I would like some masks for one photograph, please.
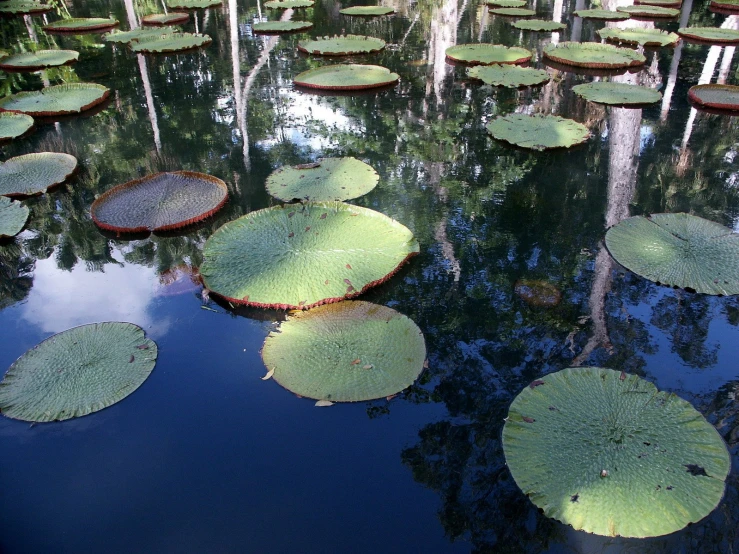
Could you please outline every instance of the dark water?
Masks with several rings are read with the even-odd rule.
[[[398,3],[395,17],[365,20],[340,16],[338,3],[324,0],[292,17],[316,23],[311,33],[269,40],[250,33],[261,8],[243,0],[196,14],[197,29],[213,36],[213,44],[199,53],[140,58],[91,36],[47,37],[37,17],[29,31],[22,19],[2,20],[2,48],[18,50],[32,45],[70,47],[82,53],[76,66],[28,75],[0,74],[2,94],[60,82],[93,81],[112,88],[112,101],[98,114],[41,126],[32,136],[2,147],[2,159],[33,151],[61,151],[77,155],[82,171],[67,185],[27,202],[33,212],[23,234],[0,245],[0,368],[53,333],[87,322],[114,320],[137,322],[160,346],[156,369],[141,388],[116,406],[77,420],[32,426],[0,417],[0,550],[7,553],[86,552],[730,552],[739,548],[739,503],[737,470],[739,367],[739,301],[658,287],[620,268],[601,245],[606,226],[632,214],[686,211],[739,229],[739,119],[691,111],[686,90],[697,82],[738,81],[732,50],[691,44],[649,51],[646,69],[619,79],[661,88],[665,101],[642,110],[608,109],[576,98],[570,87],[593,78],[555,71],[549,86],[521,91],[499,90],[467,80],[463,69],[445,64],[443,50],[456,43],[486,41],[525,46],[539,53],[551,35],[515,31],[508,20],[487,15],[480,1]],[[423,250],[398,275],[364,297],[410,316],[425,333],[430,364],[419,382],[394,399],[320,409],[267,380],[258,350],[281,313],[232,308],[204,298],[188,275],[200,262],[203,242],[220,224],[273,203],[264,190],[265,177],[279,166],[350,154],[372,164],[382,176],[378,188],[354,202],[388,214],[414,230]],[[575,364],[600,365],[634,372],[690,400],[719,430],[731,447],[734,465],[722,504],[705,520],[666,537],[641,541],[593,537],[543,517],[517,488],[504,464],[499,434],[511,399],[534,377]],[[101,234],[88,216],[93,197],[115,185],[157,170],[205,171],[227,181],[233,199],[219,215],[182,234],[122,239]],[[292,90],[295,74],[326,62],[296,53],[297,38],[342,32],[379,36],[390,44],[384,53],[354,59],[383,64],[402,75],[393,91],[350,97],[320,96]],[[583,146],[565,152],[536,153],[508,147],[488,137],[484,125],[495,116],[515,111],[559,114],[587,124],[594,136]],[[157,3],[71,2],[74,16],[114,14],[127,30],[129,18],[161,10]],[[559,39],[595,40],[600,24],[571,17],[575,3],[537,4],[540,15],[569,23]],[[544,280],[560,289],[563,301],[554,308],[530,306],[513,292],[520,279]],[[685,0],[681,24],[720,26],[727,18]],[[676,31],[677,20],[656,25]]]

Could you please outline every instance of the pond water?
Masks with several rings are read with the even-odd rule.
[[[19,237],[0,244],[0,367],[6,368],[22,353],[55,332],[95,321],[131,321],[159,344],[157,367],[143,386],[125,400],[96,414],[64,422],[36,425],[0,418],[0,551],[9,553],[86,552],[731,552],[739,548],[739,479],[737,471],[739,365],[739,303],[735,297],[713,297],[660,287],[621,268],[602,246],[606,227],[630,215],[686,211],[739,230],[739,119],[692,110],[686,92],[696,82],[739,82],[733,49],[692,44],[648,50],[645,68],[616,79],[660,88],[664,100],[644,109],[609,108],[576,98],[571,87],[594,78],[550,69],[553,79],[547,86],[522,90],[496,89],[468,79],[463,68],[446,64],[443,51],[453,44],[483,41],[533,49],[539,68],[543,45],[564,40],[598,41],[599,22],[571,16],[585,1],[534,2],[540,17],[568,23],[561,34],[518,32],[507,18],[490,16],[481,0],[390,2],[398,14],[376,19],[342,17],[339,2],[324,0],[291,16],[316,24],[308,33],[274,38],[253,35],[252,23],[282,16],[250,0],[228,0],[223,7],[196,12],[184,28],[208,33],[214,40],[206,49],[177,55],[144,57],[102,42],[100,35],[54,36],[42,32],[43,18],[2,20],[2,48],[63,47],[81,52],[76,65],[34,74],[0,74],[2,95],[62,82],[95,81],[112,89],[111,100],[94,114],[39,126],[34,134],[2,147],[2,160],[33,151],[65,151],[78,157],[81,170],[67,185],[27,201],[32,217]],[[261,345],[284,313],[235,307],[206,296],[192,276],[201,262],[204,240],[222,224],[251,211],[278,203],[265,193],[265,177],[277,167],[347,154],[371,164],[381,176],[377,189],[351,202],[383,212],[412,229],[422,249],[392,280],[362,296],[412,317],[425,334],[430,365],[416,384],[392,399],[319,408],[262,378]],[[534,378],[573,365],[598,365],[633,372],[691,401],[728,441],[734,464],[723,501],[710,516],[680,532],[648,540],[611,539],[582,533],[543,516],[515,485],[504,461],[499,435],[512,398]],[[150,172],[180,169],[211,173],[227,182],[232,199],[218,215],[183,232],[127,237],[100,233],[88,213],[96,194]],[[294,75],[327,62],[296,52],[298,39],[343,32],[381,37],[389,43],[384,52],[352,59],[384,65],[401,75],[392,90],[351,96],[314,95],[293,89]],[[493,141],[484,128],[494,116],[513,112],[558,114],[586,124],[593,135],[585,145],[567,151],[531,152]],[[161,11],[156,2],[70,1],[73,16],[115,16],[127,30],[144,14]],[[684,0],[680,19],[640,25],[674,31],[684,25],[737,27],[735,20]],[[561,291],[561,302],[553,307],[530,305],[514,292],[520,280],[546,281]]]

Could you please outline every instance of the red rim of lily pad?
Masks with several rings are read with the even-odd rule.
[[[710,10],[720,13],[731,14],[739,12],[739,4],[731,2],[724,3],[719,0],[712,0],[709,5]]]
[[[186,22],[190,19],[190,14],[182,12],[171,12],[168,14],[152,14],[142,17],[141,24],[147,26],[163,26],[174,25]]]
[[[704,84],[694,86],[689,89],[688,94],[690,100],[697,105],[701,107],[711,108],[716,110],[739,111],[739,86],[716,84]],[[702,95],[707,92],[721,92],[733,96],[734,101],[718,101],[707,99]]]

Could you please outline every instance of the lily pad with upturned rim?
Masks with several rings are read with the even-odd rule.
[[[595,32],[603,39],[619,43],[634,44],[645,46],[673,46],[681,39],[677,34],[657,29],[648,29],[634,27],[634,28],[604,28]]]
[[[716,507],[722,498],[731,463],[725,443],[714,427],[688,402],[671,393],[658,391],[653,384],[634,375],[597,367],[568,368],[542,377],[523,389],[511,404],[502,433],[502,441],[506,462],[517,485],[545,515],[584,531],[600,535],[644,538],[669,534],[702,519]]]
[[[649,217],[637,216],[626,219],[609,229],[605,237],[606,246],[616,261],[629,270],[649,280],[666,285],[688,289],[700,293],[716,295],[728,295],[739,294],[739,234],[717,223],[685,213],[670,214],[654,214]]]
[[[263,34],[276,34],[296,32],[305,30],[313,27],[313,23],[306,21],[268,21],[253,24],[252,29],[254,33]]]
[[[535,115],[512,114],[498,117],[488,124],[487,129],[496,139],[505,141],[520,147],[537,150],[542,150],[558,148],[568,148],[583,143],[589,138],[590,134],[587,127],[573,120],[551,115]]]
[[[668,8],[680,8],[682,4],[682,0],[635,0],[634,3],[636,5],[647,5],[658,6]]]
[[[379,175],[371,166],[353,157],[323,158],[316,163],[280,168],[269,175],[266,182],[266,188],[268,193],[278,199],[287,202],[297,199],[309,201],[343,201],[359,197],[374,189],[379,180]]]
[[[312,7],[316,2],[313,0],[270,0],[264,3],[264,7],[272,9],[295,9]]]
[[[175,10],[195,10],[206,9],[214,7],[218,7],[222,5],[222,0],[167,0],[167,8]]]
[[[0,99],[0,111],[12,111],[25,113],[29,115],[42,117],[74,114],[78,114],[103,102],[107,99],[110,93],[109,89],[102,85],[91,83],[72,83],[68,84],[57,85],[44,88],[39,91],[27,92],[20,92]]]
[[[113,18],[73,18],[54,22],[44,26],[43,29],[48,32],[69,33],[81,33],[98,31],[101,32],[118,26],[119,22]]]
[[[163,34],[159,36],[150,36],[132,40],[128,43],[131,50],[136,53],[172,53],[190,50],[205,47],[211,44],[212,40],[210,36],[206,34],[201,34],[181,32]]]
[[[485,3],[486,5],[498,8],[521,8],[527,5],[527,2],[524,0],[486,0]]]
[[[63,153],[42,152],[23,155],[12,158],[0,165],[0,195],[9,196],[26,196],[44,193],[49,188],[62,183],[75,171],[77,164],[77,159],[73,156]]]
[[[523,20],[512,23],[512,26],[518,29],[539,32],[556,32],[566,28],[565,24],[549,20],[533,19]]]
[[[407,228],[379,212],[339,202],[309,202],[299,205],[291,204],[258,210],[222,226],[207,241],[203,249],[203,261],[200,270],[206,287],[232,303],[279,309],[307,309],[314,306],[353,297],[389,279],[408,259],[419,252],[418,242]]]
[[[0,196],[0,238],[12,237],[18,234],[22,229],[28,219],[29,211],[28,207],[24,206],[20,202],[12,200],[5,196]]]
[[[180,24],[187,22],[190,18],[190,13],[173,12],[168,14],[150,14],[141,18],[141,24],[145,26],[164,26]]]
[[[39,50],[35,52],[28,52],[11,55],[0,60],[0,69],[7,71],[34,71],[50,67],[54,67],[68,65],[77,61],[79,56],[79,52],[71,50],[60,50]]]
[[[339,13],[343,15],[356,16],[381,16],[395,13],[395,9],[391,7],[381,6],[352,6],[339,10]]]
[[[316,55],[333,56],[344,56],[348,55],[376,53],[384,49],[386,44],[384,40],[377,38],[367,36],[353,35],[337,35],[317,38],[298,42],[297,46],[300,51]]]
[[[227,186],[222,180],[206,174],[187,171],[157,173],[119,185],[109,190],[96,199],[91,206],[91,215],[94,222],[103,229],[119,232],[163,231],[179,228],[203,220],[216,212],[224,205],[228,198]]]
[[[80,326],[64,331],[45,340],[25,353],[11,365],[0,384],[0,411],[4,416],[25,421],[43,422],[58,421],[88,415],[118,402],[133,392],[148,378],[156,363],[157,345],[145,336],[144,330],[134,324],[121,322],[105,322]]]
[[[262,350],[262,358],[269,371],[274,370],[273,379],[285,388],[303,397],[334,402],[356,402],[388,397],[408,388],[423,371],[426,349],[423,334],[413,321],[391,308],[362,301],[345,301],[315,308],[309,311],[292,314],[276,331],[269,334]]]
[[[528,62],[532,57],[532,52],[526,49],[519,47],[510,47],[502,45],[486,43],[473,43],[453,46],[446,49],[446,57],[456,62],[471,65],[512,64],[518,64]]]
[[[494,15],[510,17],[532,17],[536,15],[536,11],[530,9],[510,7],[511,8],[501,7],[489,7],[489,13]]]
[[[399,79],[399,75],[382,66],[354,64],[336,64],[312,69],[301,73],[294,78],[294,84],[298,86],[326,90],[347,91],[377,88],[396,83]]]
[[[558,44],[551,44],[545,47],[543,51],[544,57],[559,63],[579,67],[615,69],[643,65],[647,59],[644,55],[627,48],[622,48],[607,44],[589,42],[585,43],[571,42],[562,42]]]
[[[26,114],[10,112],[0,112],[0,144],[9,140],[20,137],[29,131],[34,125],[34,121],[32,117]]]
[[[662,94],[658,91],[652,88],[624,83],[600,81],[577,85],[572,88],[573,92],[591,102],[619,106],[641,106],[657,102],[662,99]]]
[[[721,110],[735,111],[739,110],[739,86],[732,85],[712,84],[706,84],[692,86],[688,92],[689,99],[699,106]]]
[[[739,44],[739,30],[710,27],[684,27],[678,29],[678,34],[683,37],[707,43],[726,44]]]
[[[617,8],[617,11],[629,14],[630,17],[637,18],[675,18],[680,14],[680,10],[672,8],[667,8],[658,6],[644,5],[634,5],[630,6],[622,6]]]
[[[49,12],[54,9],[52,5],[38,2],[22,0],[8,0],[0,2],[0,15],[41,15]]]
[[[630,18],[629,14],[609,10],[595,9],[591,9],[587,10],[577,10],[573,12],[576,16],[587,19],[596,19],[610,21],[622,21]]]
[[[177,28],[173,27],[162,27],[160,28],[140,28],[128,31],[107,33],[102,37],[105,42],[124,44],[129,44],[132,40],[139,39],[144,39],[150,37],[158,37],[162,35],[177,32]]]
[[[550,81],[550,76],[546,71],[509,64],[505,65],[497,64],[486,66],[476,66],[468,69],[467,73],[470,78],[481,80],[488,85],[515,88],[540,85]]]
[[[709,5],[711,9],[712,8],[729,11],[730,12],[735,12],[739,11],[739,0],[712,0]]]

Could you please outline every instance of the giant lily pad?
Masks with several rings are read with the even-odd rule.
[[[0,384],[0,411],[7,417],[26,421],[43,422],[64,420],[93,413],[118,402],[133,392],[148,378],[156,363],[158,345],[145,337],[144,331],[132,323],[106,322],[80,326],[62,332],[47,339],[25,353],[11,365]]]
[[[305,21],[270,21],[266,22],[260,22],[253,25],[252,29],[255,33],[270,34],[275,34],[295,32],[305,30],[312,27],[313,23]]]
[[[304,87],[331,90],[358,90],[381,87],[395,83],[399,80],[399,75],[382,66],[353,64],[338,64],[325,66],[303,72],[294,78],[294,84]]]
[[[264,3],[265,8],[278,9],[292,9],[312,7],[316,2],[313,0],[270,0]]]
[[[634,44],[645,46],[673,46],[681,39],[677,34],[657,29],[631,28],[622,29],[618,28],[604,28],[597,31],[598,35],[603,39],[619,43]]]
[[[23,155],[12,158],[0,165],[0,195],[9,196],[21,196],[34,195],[46,192],[48,188],[62,183],[75,171],[77,164],[77,159],[72,155],[61,153],[43,152]]]
[[[490,6],[502,8],[520,8],[526,6],[527,2],[524,0],[486,0],[486,4]]]
[[[39,15],[53,11],[53,5],[28,0],[8,0],[0,2],[0,15]]]
[[[562,42],[558,44],[551,44],[545,47],[543,51],[544,56],[558,63],[580,67],[617,69],[642,65],[647,61],[644,55],[627,48],[621,48],[608,44],[594,43]]]
[[[167,0],[167,8],[175,10],[194,10],[205,9],[222,5],[222,0]]]
[[[175,33],[171,33],[134,39],[129,42],[129,46],[132,51],[138,53],[170,53],[184,51],[207,46],[213,41],[208,34],[200,34],[180,32]]]
[[[14,201],[4,196],[0,196],[0,238],[12,237],[20,232],[28,219],[29,209],[18,201]]]
[[[372,210],[338,202],[310,202],[305,204],[277,206],[252,212],[219,228],[207,241],[203,250],[203,262],[200,269],[206,287],[231,302],[269,308],[292,309],[306,308],[355,296],[367,289],[388,280],[407,259],[419,252],[419,245],[413,235],[406,227],[382,214]]]
[[[622,21],[630,18],[629,14],[614,11],[598,9],[591,9],[587,10],[577,10],[572,13],[577,16],[586,19],[596,19],[610,21]]]
[[[607,248],[618,263],[633,272],[652,281],[667,285],[689,289],[701,293],[717,295],[739,294],[739,236],[720,224],[684,213],[671,214],[654,214],[649,217],[635,216],[622,221],[607,231],[605,240]]]
[[[158,231],[179,228],[204,219],[218,211],[228,199],[227,186],[221,179],[205,174],[185,171],[152,174],[117,186],[98,197],[91,206],[91,215],[95,223],[103,229],[122,232]]]
[[[339,13],[343,15],[358,16],[377,16],[388,15],[395,12],[394,8],[383,6],[351,6],[340,10]]]
[[[8,71],[34,71],[46,68],[67,65],[76,62],[79,56],[78,52],[71,50],[37,50],[39,51],[21,53],[9,56],[0,60],[0,69]]]
[[[532,57],[532,53],[527,49],[487,43],[475,43],[471,44],[463,44],[450,47],[446,49],[446,57],[456,62],[474,65],[507,64],[517,64],[529,61]]]
[[[160,13],[147,15],[141,18],[141,24],[147,26],[161,26],[174,25],[187,22],[190,17],[189,13],[173,12],[168,14],[162,14]]]
[[[729,110],[734,111],[739,110],[739,86],[732,85],[712,84],[705,84],[691,87],[688,92],[689,98],[695,103],[703,107],[721,110]]]
[[[647,5],[618,6],[617,10],[621,12],[626,13],[631,17],[638,18],[674,18],[678,16],[680,12],[678,9]]]
[[[140,28],[128,31],[107,33],[102,37],[105,42],[124,44],[129,44],[132,40],[139,39],[144,39],[154,37],[159,37],[165,34],[177,32],[176,27],[165,27],[161,28]]]
[[[726,44],[735,44],[739,43],[739,30],[710,27],[685,27],[678,29],[678,34],[683,37],[707,43]]]
[[[118,26],[119,22],[113,18],[74,18],[57,21],[49,24],[42,28],[48,32],[71,33],[84,33],[94,31],[102,31],[111,29]]]
[[[22,113],[4,112],[0,112],[0,143],[22,136],[33,127],[34,121],[32,117]]]
[[[636,5],[647,5],[658,6],[668,8],[680,8],[682,4],[682,0],[635,0],[634,3]]]
[[[282,201],[290,201],[294,199],[313,201],[327,201],[332,200],[341,201],[356,198],[365,194],[374,188],[379,180],[379,175],[371,166],[352,157],[342,158],[323,158],[317,163],[280,168],[274,172],[267,178],[266,187],[268,193]]]
[[[725,443],[714,427],[686,401],[671,393],[658,391],[653,384],[634,375],[596,367],[566,368],[533,381],[513,400],[503,429],[502,440],[506,462],[518,486],[545,515],[584,531],[601,535],[645,538],[672,533],[708,515],[721,500],[731,462]]]
[[[662,99],[662,94],[657,90],[647,87],[623,83],[598,81],[574,86],[572,90],[578,95],[591,102],[605,104],[620,106],[626,106],[631,105],[638,106],[657,102]]]
[[[739,11],[739,0],[712,0],[710,3],[710,8],[715,9],[724,10],[730,12],[735,12]]]
[[[515,17],[533,17],[537,13],[533,10],[522,8],[510,8],[502,7],[498,8],[493,7],[489,8],[489,13],[500,16]]]
[[[0,99],[0,111],[13,111],[25,113],[34,116],[52,116],[76,114],[100,104],[107,99],[110,93],[108,88],[98,84],[90,83],[70,83],[47,87],[39,91],[27,92],[20,92]]]
[[[426,355],[425,342],[421,331],[413,321],[391,308],[362,301],[348,301],[318,307],[312,310],[293,314],[266,338],[262,352],[264,363],[280,385],[303,397],[334,402],[354,402],[383,398],[398,393],[412,384],[422,372]]]
[[[339,56],[372,53],[378,52],[385,48],[385,41],[381,39],[366,36],[350,35],[327,37],[298,42],[298,49],[303,52],[320,55],[331,56]]]
[[[518,29],[539,32],[553,32],[562,30],[566,28],[565,24],[549,20],[533,19],[522,20],[512,23],[512,26]]]
[[[524,148],[539,150],[558,148],[568,148],[586,141],[590,135],[588,129],[583,125],[572,120],[556,116],[542,115],[509,114],[510,115],[498,117],[488,124],[487,129],[496,139],[505,141]]]
[[[515,65],[506,65],[494,64],[487,66],[476,66],[468,69],[467,73],[470,78],[481,80],[487,84],[495,86],[501,86],[514,88],[540,85],[549,81],[550,77],[546,71],[523,67]]]

